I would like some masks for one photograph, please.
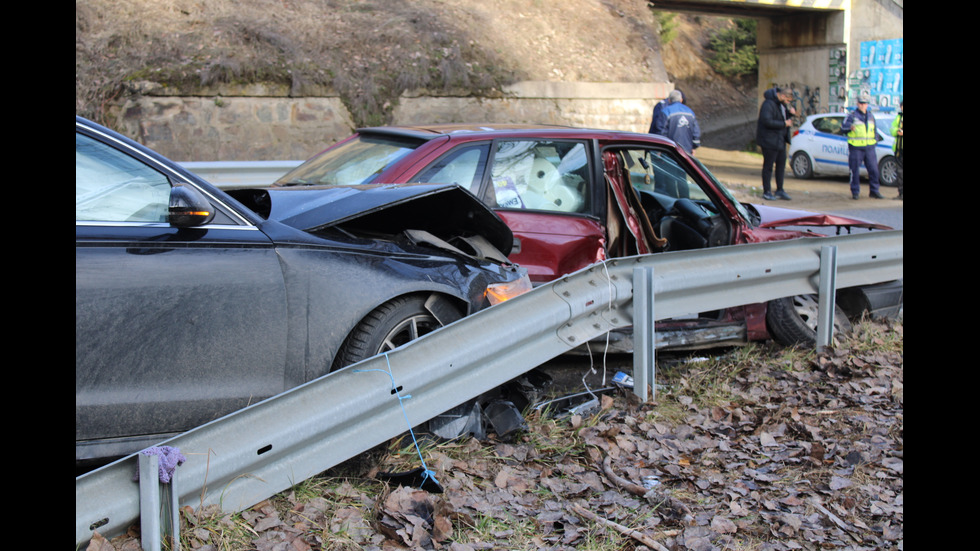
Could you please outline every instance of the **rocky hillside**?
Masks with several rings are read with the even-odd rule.
[[[138,89],[135,83],[153,81],[181,94],[194,95],[217,83],[271,83],[286,88],[292,96],[316,95],[324,90],[339,91],[357,124],[384,124],[402,92],[409,89],[461,90],[480,95],[495,95],[505,83],[526,80],[604,82],[672,82],[685,92],[706,129],[721,128],[742,120],[741,112],[756,110],[754,83],[733,83],[715,76],[705,64],[702,46],[710,32],[728,22],[718,18],[677,16],[677,37],[662,46],[658,21],[647,0],[563,0],[559,9],[552,3],[517,0],[415,0],[393,3],[382,0],[254,0],[250,2],[182,0],[76,0],[76,114],[113,124],[106,116],[107,106]]]

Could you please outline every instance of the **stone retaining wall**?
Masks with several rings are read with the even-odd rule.
[[[117,111],[123,133],[176,161],[304,160],[354,131],[353,121],[339,97],[329,96],[294,98],[277,95],[250,95],[249,91],[222,90],[219,96],[199,97],[142,94],[126,101]],[[591,83],[523,82],[507,88],[501,98],[482,98],[467,96],[435,96],[417,92],[404,94],[393,112],[394,124],[403,125],[439,122],[540,123],[643,132],[648,130],[653,106],[674,88],[668,83]]]

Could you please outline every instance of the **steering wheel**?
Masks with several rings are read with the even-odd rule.
[[[684,219],[696,224],[709,215],[702,206],[688,198],[678,198],[672,206],[672,210],[676,212]]]

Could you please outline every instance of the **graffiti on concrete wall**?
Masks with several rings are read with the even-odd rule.
[[[772,87],[782,87],[789,88],[792,92],[792,99],[790,106],[794,108],[796,114],[793,118],[794,126],[798,127],[804,122],[807,116],[825,111],[825,107],[821,105],[821,92],[820,87],[812,87],[806,84],[794,83],[774,83]]]
[[[846,47],[839,47],[837,48],[832,48],[829,53],[828,72],[829,79],[828,108],[828,112],[843,112],[847,104],[848,87],[847,86],[847,51]]]

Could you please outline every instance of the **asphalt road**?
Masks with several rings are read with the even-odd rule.
[[[903,201],[895,200],[897,188],[882,186],[881,192],[885,199],[872,199],[868,197],[869,190],[867,181],[862,181],[861,198],[855,201],[851,197],[847,177],[801,180],[792,176],[788,168],[784,187],[793,200],[765,202],[761,197],[761,155],[738,151],[729,151],[703,147],[696,150],[695,154],[712,172],[718,179],[728,187],[741,202],[766,203],[781,207],[850,216],[888,225],[895,229],[903,229]]]

